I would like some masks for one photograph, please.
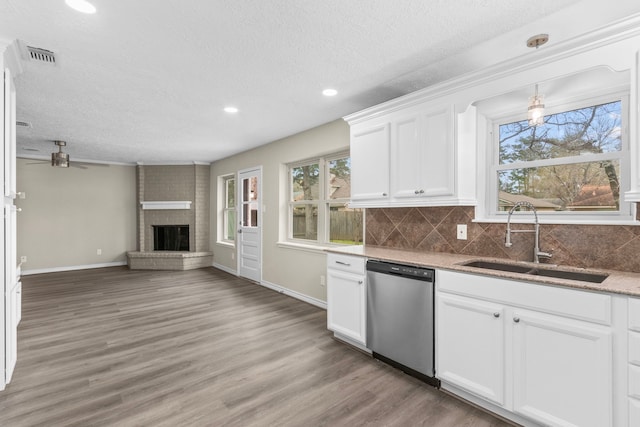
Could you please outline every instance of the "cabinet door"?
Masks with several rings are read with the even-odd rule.
[[[366,288],[364,276],[328,269],[327,274],[327,323],[328,329],[345,336],[361,344],[366,345]]]
[[[514,401],[514,411],[549,426],[559,426],[604,427],[612,425],[612,343],[611,332],[606,328],[587,323],[550,315],[522,310],[513,310],[513,318],[508,320],[513,329]]]
[[[454,123],[452,106],[428,111],[423,111],[391,121],[391,152],[390,159],[391,177],[391,194],[394,199],[449,196],[454,194],[454,178],[455,174],[453,129]]]
[[[425,167],[423,155],[422,140],[424,136],[423,122],[418,115],[414,115],[393,121],[391,125],[391,148],[390,152],[391,172],[390,180],[391,190],[391,196],[394,198],[412,198],[419,197],[424,194],[424,190],[421,186],[421,169]]]
[[[421,179],[421,187],[424,191],[424,196],[449,196],[454,194],[455,161],[454,154],[454,116],[453,107],[448,107],[430,112],[424,115],[424,140],[422,148],[424,152]]]
[[[504,405],[505,393],[505,327],[503,306],[489,302],[441,293],[437,293],[437,314],[436,376],[467,391],[489,400],[498,405]]]
[[[354,202],[372,200],[383,200],[388,198],[389,188],[389,127],[386,123],[377,126],[352,131],[350,145],[351,167],[351,198]]]

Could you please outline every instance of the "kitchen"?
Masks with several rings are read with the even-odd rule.
[[[381,245],[395,245],[408,249],[410,243],[397,237],[403,230],[399,224],[406,218],[422,223],[415,215],[418,210],[422,216],[443,216],[441,221],[434,220],[430,225],[441,230],[430,238],[440,237],[436,251],[446,245],[467,255],[510,258],[502,247],[506,223],[484,226],[476,220],[479,211],[469,207],[476,197],[477,166],[476,156],[469,153],[481,154],[474,144],[476,128],[464,127],[475,115],[458,104],[478,103],[472,108],[490,115],[500,102],[491,102],[494,96],[517,89],[526,92],[523,110],[536,81],[547,82],[569,74],[577,74],[593,66],[609,65],[618,70],[633,70],[633,48],[628,49],[624,41],[625,48],[625,54],[618,55],[620,49],[609,50],[604,46],[598,62],[594,62],[588,52],[581,52],[578,47],[572,57],[558,62],[548,61],[547,56],[561,55],[549,45],[546,54],[543,46],[535,53],[529,51],[525,69],[498,81],[483,77],[486,82],[479,86],[463,81],[451,81],[451,86],[468,86],[467,92],[453,92],[445,85],[439,89],[447,92],[446,99],[447,109],[441,110],[439,105],[433,111],[440,112],[456,121],[452,136],[456,145],[454,151],[440,154],[451,157],[428,162],[435,167],[447,168],[452,157],[455,166],[448,169],[450,181],[443,184],[454,186],[417,201],[409,197],[398,203],[390,199],[360,204],[367,209],[365,216],[367,245],[374,241]],[[272,215],[284,208],[278,200],[283,200],[282,176],[287,174],[282,166],[319,155],[336,153],[349,147],[350,129],[347,123],[340,119],[284,139],[268,147],[260,148],[214,163],[211,169],[211,201],[220,199],[218,178],[261,164],[264,208],[262,275],[259,281],[264,285],[320,306],[326,305],[325,287],[321,283],[326,276],[324,251],[303,243],[287,241],[287,232],[280,215]],[[548,250],[549,231],[553,229],[557,236],[578,235],[607,241],[606,250],[615,252],[621,256],[610,256],[610,262],[618,262],[614,269],[627,268],[631,271],[638,271],[634,263],[634,249],[638,243],[633,231],[629,232],[627,226],[585,225],[582,232],[580,226],[560,228],[543,222],[541,249]],[[219,236],[221,229],[212,227],[211,246],[216,267],[232,272],[237,270],[237,253],[234,246],[226,244]],[[594,263],[603,262],[604,256],[595,256],[588,265],[571,264],[564,260],[587,259],[581,255],[589,249],[583,242],[575,241],[575,249],[555,245],[553,263],[578,267],[607,268]],[[24,271],[31,268],[36,272],[62,265],[99,264],[100,259],[75,264],[71,262],[55,265],[37,264],[37,258],[23,266]],[[410,96],[405,101],[420,103],[420,96],[438,105],[440,96],[436,89]],[[29,196],[34,188],[21,189],[28,195],[24,201],[18,200],[25,212],[37,208]],[[455,239],[457,225],[467,225],[468,243],[464,244]],[[28,182],[26,162],[18,161],[18,181]],[[354,188],[356,177],[361,176],[352,146]],[[77,210],[81,202],[73,197],[65,207],[70,211]],[[631,187],[624,189],[632,201],[637,176],[630,178]],[[51,171],[38,172],[39,180],[32,178],[32,183],[46,181]],[[218,224],[219,209],[211,207],[212,224]],[[36,242],[23,241],[25,253],[30,253]],[[135,176],[131,166],[120,166],[128,177]],[[612,76],[609,89],[618,89],[618,79]],[[632,143],[630,153],[631,160],[637,159],[637,149]],[[634,88],[633,71],[629,72],[624,76]],[[135,235],[135,224],[127,223],[128,234]],[[623,236],[627,240],[610,239],[612,231]],[[393,239],[390,233],[382,233],[383,226],[397,232]],[[386,167],[367,163],[379,172]],[[585,44],[591,49],[596,42],[588,39]],[[534,54],[538,65],[529,68]],[[627,43],[637,46],[634,38],[630,36]],[[528,246],[521,254],[522,258],[531,251]],[[529,224],[532,219],[528,216],[520,221]],[[24,224],[23,235],[28,233],[28,224]],[[376,159],[384,161],[385,157],[372,154]],[[608,244],[612,241],[620,243],[615,248]],[[547,102],[551,102],[551,93],[546,92]],[[378,173],[375,178],[384,178],[384,173]],[[442,211],[443,207],[449,207],[446,216]],[[366,179],[364,183],[373,183],[374,179]],[[633,133],[634,120],[629,123]],[[585,82],[594,77],[586,75]],[[288,268],[282,268],[284,259]],[[385,215],[388,223],[382,224]],[[494,68],[486,73],[495,73]],[[363,193],[374,193],[364,189]],[[376,230],[374,220],[379,226]]]

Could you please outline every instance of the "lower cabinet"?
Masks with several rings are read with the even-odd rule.
[[[505,404],[505,381],[504,348],[505,338],[504,307],[494,303],[441,293],[438,297],[437,316],[437,333],[438,337],[437,354],[438,365],[437,374],[438,378],[455,384],[500,406]]]
[[[350,340],[357,344],[366,346],[366,286],[365,259],[361,257],[329,254],[327,258],[327,327],[339,336]]]
[[[613,426],[613,406],[612,387],[613,367],[612,354],[613,348],[611,327],[606,324],[611,305],[607,295],[545,286],[452,272],[438,271],[436,282],[438,288],[436,314],[437,334],[436,375],[442,380],[444,389],[447,383],[490,404],[489,409],[501,408],[503,415],[516,414],[515,421],[528,421],[530,425],[600,427]],[[592,311],[594,319],[587,318]]]
[[[513,359],[513,408],[515,412],[548,425],[569,426],[612,426],[612,378],[613,374],[612,357],[612,335],[608,328],[562,317],[524,310],[515,309],[506,321],[511,323],[513,331],[512,355]]]

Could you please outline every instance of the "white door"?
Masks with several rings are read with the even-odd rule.
[[[472,299],[438,292],[437,298],[437,315],[436,374],[441,380],[451,383],[501,406],[505,405],[505,337],[504,306],[485,301]]]
[[[328,269],[327,274],[327,321],[328,329],[348,337],[361,344],[366,345],[366,286],[364,276],[341,272],[333,269]]]
[[[603,427],[612,426],[612,336],[608,328],[601,326],[550,315],[518,309],[513,311],[513,318],[509,320],[513,327],[514,383],[514,411],[550,426],[560,426]]]
[[[351,166],[351,200],[356,201],[384,200],[388,199],[389,185],[389,124],[380,124],[374,127],[352,132],[350,144]]]
[[[261,243],[262,217],[261,200],[262,196],[261,191],[261,168],[257,168],[249,170],[240,171],[238,175],[239,181],[239,191],[238,216],[239,220],[238,235],[238,275],[257,282],[261,282]]]

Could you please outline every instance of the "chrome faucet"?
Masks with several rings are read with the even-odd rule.
[[[533,262],[538,264],[540,257],[551,258],[553,254],[540,251],[539,244],[539,232],[540,226],[536,209],[530,202],[524,201],[519,201],[513,205],[508,214],[507,227],[505,241],[505,247],[512,247],[511,238],[511,233],[535,233],[534,253]],[[514,211],[521,206],[527,207],[529,209],[534,213],[535,220],[534,230],[512,230],[510,225],[511,217]]]

